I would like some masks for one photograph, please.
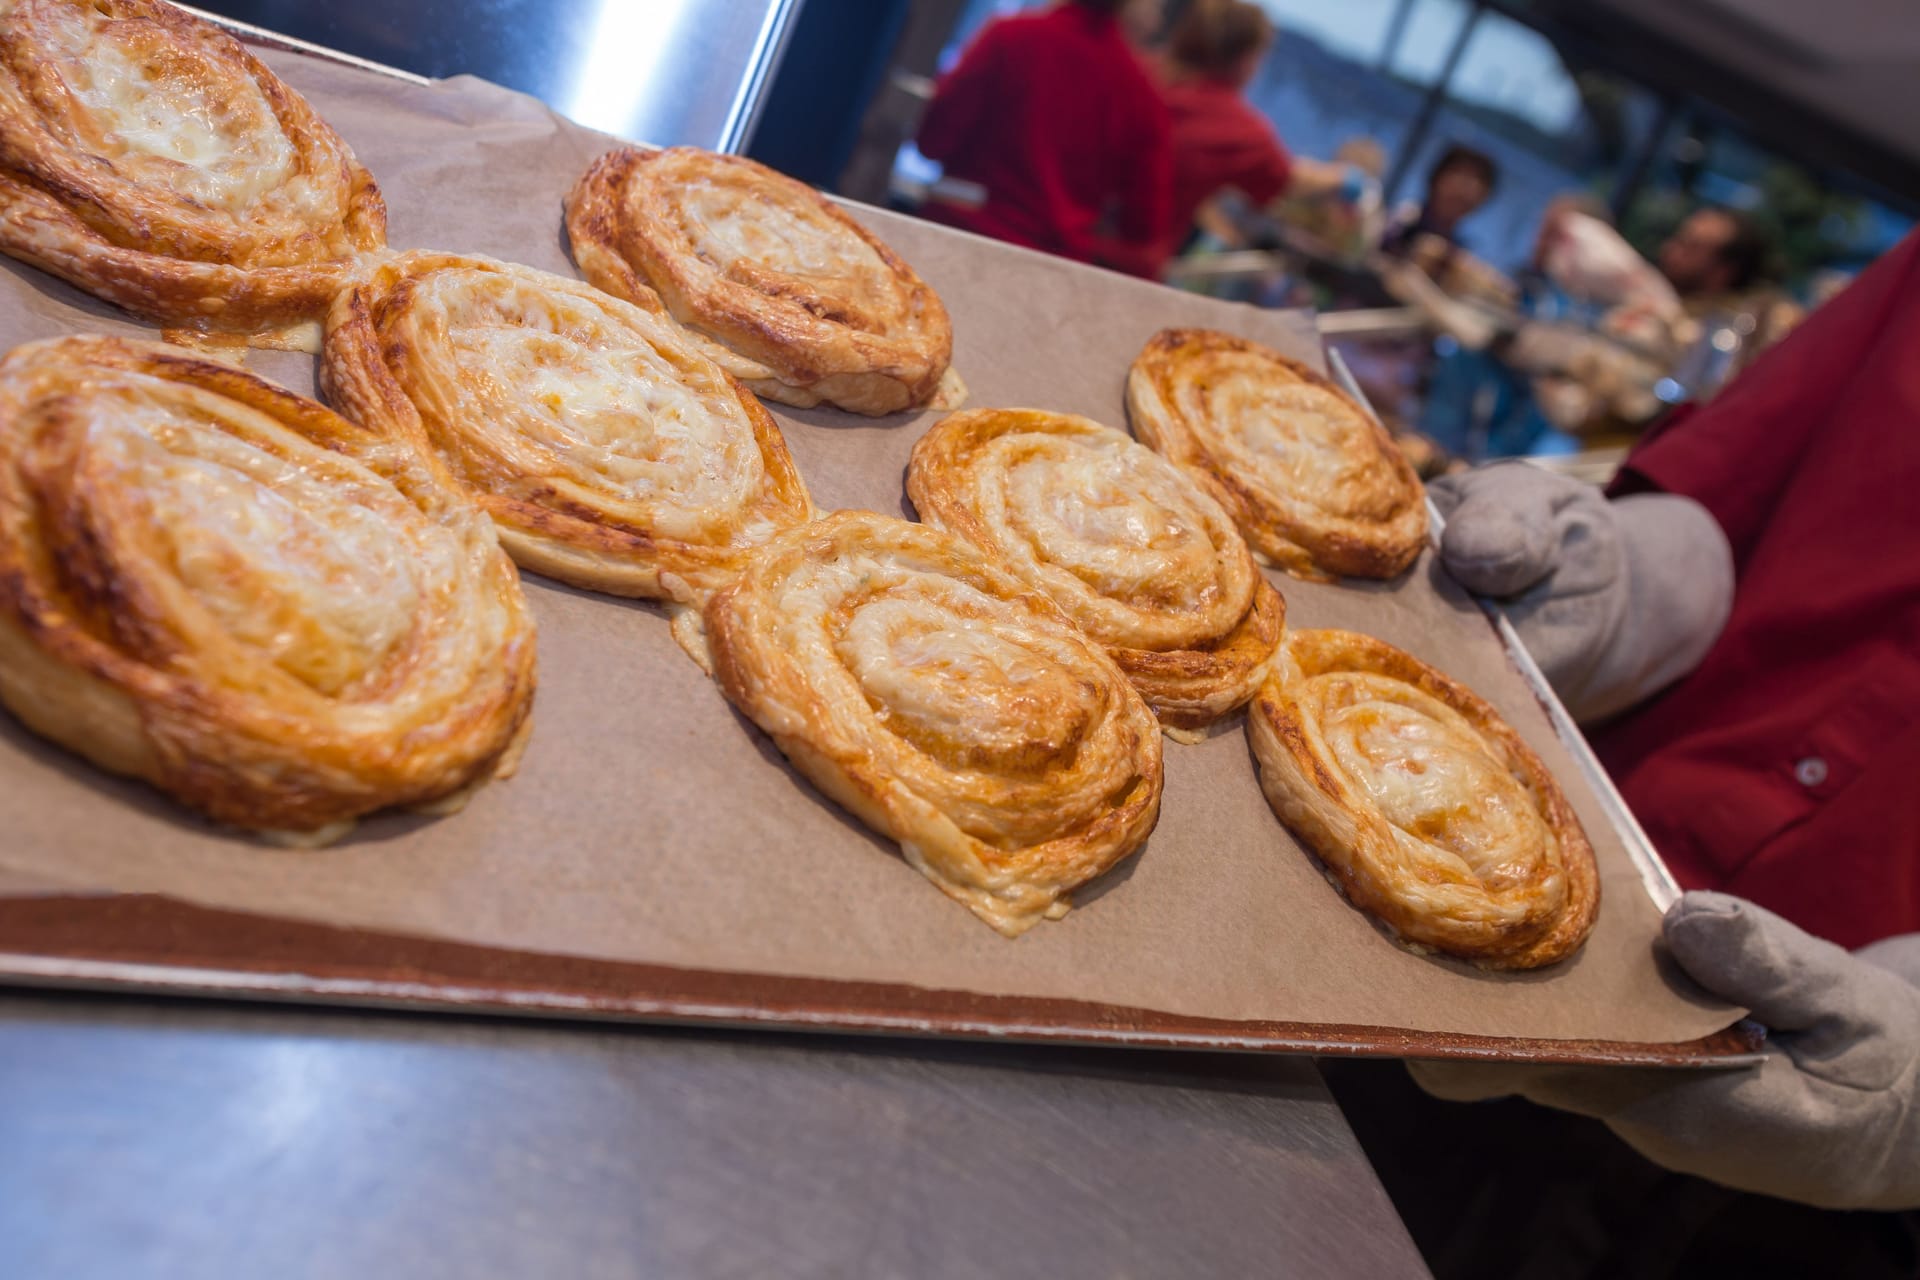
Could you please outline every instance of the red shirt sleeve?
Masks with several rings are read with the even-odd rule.
[[[1707,405],[1681,410],[1644,440],[1628,458],[1612,492],[1621,493],[1651,488],[1692,497],[1707,507],[1723,528],[1741,565],[1824,422],[1840,411],[1859,370],[1880,360],[1912,358],[1883,348],[1902,339],[1899,311],[1920,301],[1920,231],[1881,258],[1842,293],[1766,353]]]
[[[990,112],[1001,73],[1003,23],[997,19],[989,22],[966,48],[958,62],[940,80],[919,127],[916,144],[922,153],[936,161],[946,160],[976,135]]]
[[[1282,195],[1290,184],[1293,166],[1292,156],[1278,139],[1270,134],[1264,140],[1266,145],[1255,151],[1247,170],[1234,178],[1234,183],[1254,205],[1264,206]]]

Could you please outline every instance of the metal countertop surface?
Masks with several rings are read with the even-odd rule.
[[[0,1274],[15,1277],[447,1277],[1215,1275],[1418,1276],[1427,1272],[1346,1124],[1309,1061],[519,1023],[109,997],[0,993]]]

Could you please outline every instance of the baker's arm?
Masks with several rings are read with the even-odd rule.
[[[1689,893],[1667,913],[1664,932],[1675,959],[1701,986],[1752,1011],[1772,1031],[1765,1064],[1753,1069],[1649,1069],[1487,1066],[1452,1063],[1410,1063],[1414,1078],[1431,1093],[1457,1102],[1516,1095],[1600,1120],[1643,1155],[1666,1167],[1742,1189],[1832,1208],[1893,1210],[1920,1207],[1920,985],[1920,934],[1890,940],[1853,955],[1750,903],[1719,893]]]

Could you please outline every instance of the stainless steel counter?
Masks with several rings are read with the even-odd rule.
[[[121,999],[0,994],[0,1277],[274,1277],[284,1280],[693,1276],[1423,1276],[1427,1272],[1344,1120],[1308,1061],[525,1024]]]

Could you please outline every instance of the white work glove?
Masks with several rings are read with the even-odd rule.
[[[1466,1103],[1517,1094],[1538,1103],[1599,1119],[1639,1152],[1662,1166],[1741,1189],[1831,1208],[1895,1210],[1920,1206],[1920,933],[1888,940],[1851,955],[1755,905],[1722,893],[1688,893],[1667,914],[1664,934],[1676,960],[1702,987],[1748,1008],[1772,1032],[1765,1064],[1748,1070],[1493,1066],[1461,1063],[1408,1063],[1417,1083],[1440,1098]]]
[[[1440,556],[1447,571],[1468,590],[1497,599],[1536,662],[1576,720],[1587,724],[1627,708],[1689,672],[1704,657],[1727,620],[1733,599],[1734,573],[1730,546],[1713,517],[1700,504],[1678,495],[1647,494],[1610,501],[1594,486],[1520,462],[1507,462],[1437,479],[1427,489],[1445,520]]]

